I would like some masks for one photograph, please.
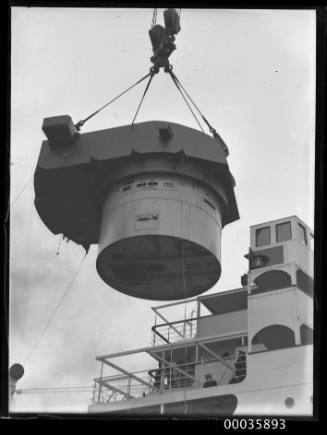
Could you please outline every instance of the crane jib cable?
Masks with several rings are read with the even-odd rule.
[[[75,126],[75,128],[79,131],[82,126],[90,119],[107,107],[112,103],[125,94],[130,90],[147,78],[153,74],[150,72],[144,76],[135,83],[125,90],[115,97],[98,109],[91,114],[87,117],[82,120],[79,121]]]

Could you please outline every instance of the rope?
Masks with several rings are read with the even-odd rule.
[[[181,233],[182,239],[181,237],[182,257],[182,271],[183,283],[183,287],[184,301],[187,297],[186,292],[186,287],[185,266],[185,253],[184,249],[183,218],[183,200],[181,199]],[[187,412],[187,406],[186,389],[186,385],[184,385],[184,413],[186,416]],[[184,169],[184,153],[182,149],[181,156],[181,171],[183,175]],[[186,325],[186,318],[187,314],[186,312],[187,302],[184,305],[184,325]],[[187,349],[185,346],[185,362],[187,362]]]
[[[59,243],[58,248],[56,254],[58,256],[60,252],[60,249],[61,243],[63,239],[63,235],[62,233],[59,241]]]
[[[221,138],[217,132],[215,128],[213,128],[209,122],[203,114],[197,105],[183,86],[180,82],[176,75],[172,72],[172,68],[168,71],[172,78],[174,82],[183,96],[183,97],[186,102],[186,97],[182,94],[181,90],[184,90],[183,91],[196,109],[200,115],[207,126],[214,139],[219,139],[222,141],[224,149],[225,155],[228,156],[229,152],[228,148]],[[202,128],[201,126],[202,133],[203,132],[204,132]],[[188,104],[189,108],[191,107]],[[197,120],[198,124],[200,123]]]
[[[4,290],[4,320],[6,332],[7,342],[7,346],[9,346],[9,340],[8,342],[9,332],[8,322],[7,309],[7,304],[6,293]],[[32,180],[34,175],[34,171],[32,174],[18,194],[15,198],[10,204],[10,208],[13,206],[25,190],[26,188]]]
[[[17,390],[18,395],[19,394],[23,394],[38,393],[46,393],[50,392],[55,393],[59,393],[69,391],[79,391],[77,392],[84,391],[84,390],[88,392],[93,389],[93,386],[75,386],[73,387],[54,387],[34,388],[29,388]]]
[[[176,80],[177,83],[184,92],[198,112],[202,118],[205,123],[206,123],[208,127],[210,132],[214,134],[216,133],[216,131],[211,125],[207,119],[206,119],[197,105],[186,90],[180,82],[179,80],[173,72],[174,71],[170,71],[170,73],[173,79]]]
[[[33,178],[34,174],[34,171],[28,180],[18,194],[14,200],[10,203],[10,206],[11,208],[18,199],[24,191]]]
[[[171,77],[175,85],[182,96],[187,106],[191,112],[193,116],[196,121],[202,132],[204,132],[203,128],[202,127],[195,114],[185,96],[182,91],[180,86],[175,78],[175,75],[171,72],[173,71],[169,70],[169,74]]]
[[[75,128],[79,131],[82,126],[90,119],[107,107],[112,103],[125,94],[130,90],[140,83],[152,74],[148,72],[148,74],[144,76],[124,91],[98,109],[87,117],[82,120],[79,121],[75,126]]]
[[[53,312],[48,321],[35,342],[30,351],[23,364],[24,365],[26,365],[27,361],[28,361],[35,350],[40,341],[50,325],[56,314],[73,283],[78,274],[81,267],[85,259],[86,255],[86,253],[79,265],[71,280],[67,286],[61,298],[57,304]]]
[[[135,120],[139,112],[140,108],[142,104],[146,94],[150,86],[152,80],[154,76],[154,73],[152,72],[148,74],[150,74],[150,78],[144,91],[140,102],[138,106],[134,117],[131,126],[132,131],[133,129]]]

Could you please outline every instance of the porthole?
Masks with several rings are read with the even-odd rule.
[[[285,403],[284,401],[286,407],[291,408],[294,406],[295,402],[293,398],[291,397],[289,397],[285,399]]]

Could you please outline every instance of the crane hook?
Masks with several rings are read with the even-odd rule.
[[[164,15],[165,27],[159,24],[153,25],[149,31],[149,34],[152,45],[153,55],[150,59],[154,66],[152,68],[152,72],[155,73],[159,72],[160,68],[164,68],[165,72],[169,72],[172,68],[169,63],[169,57],[176,48],[174,43],[176,34],[181,30],[179,17],[177,12],[174,8],[169,8],[164,11]]]

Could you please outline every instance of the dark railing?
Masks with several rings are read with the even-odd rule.
[[[153,346],[157,345],[167,343],[169,344],[183,339],[191,339],[195,337],[197,332],[197,322],[199,318],[190,318],[188,319],[165,323],[152,326],[153,336]]]
[[[219,378],[215,379],[217,386],[221,385],[237,383],[243,381],[246,376],[246,356],[242,356],[241,360],[238,358],[228,358],[205,360],[180,364],[166,362],[163,367],[157,367],[152,369],[135,372],[131,372],[127,375],[104,376],[94,380],[93,403],[108,403],[114,401],[126,400],[132,398],[145,397],[150,394],[158,392],[162,393],[185,388],[198,388],[203,386],[205,373],[213,369],[206,366],[211,363],[218,363],[226,365]],[[195,371],[198,366],[202,367],[199,371]]]

